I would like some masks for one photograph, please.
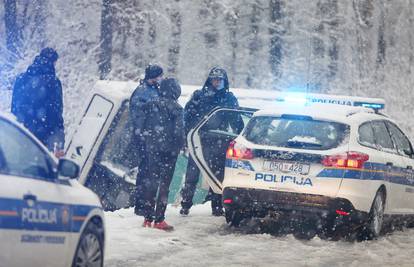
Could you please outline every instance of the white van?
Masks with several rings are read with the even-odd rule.
[[[135,172],[130,170],[135,166],[131,166],[130,153],[133,148],[129,146],[131,135],[129,124],[129,100],[138,83],[134,82],[108,81],[98,81],[95,85],[84,110],[79,115],[79,124],[68,145],[66,155],[80,166],[80,172],[79,181],[98,194],[106,210],[113,210],[129,206],[134,202],[133,193],[135,186]],[[261,109],[275,103],[280,92],[273,91],[246,89],[230,89],[238,97],[240,106]],[[170,202],[178,192],[183,178],[186,164],[185,158],[180,156],[170,191]],[[193,91],[201,87],[198,86],[182,86],[182,94],[179,101],[183,107],[189,99]]]

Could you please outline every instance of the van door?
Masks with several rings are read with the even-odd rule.
[[[86,176],[86,172],[88,172],[90,167],[87,163],[91,156],[91,154],[100,135],[103,130],[106,123],[111,123],[107,121],[115,104],[101,95],[95,94],[92,98],[90,103],[73,136],[71,141],[68,146],[66,153],[67,157],[74,161],[74,162],[80,166],[80,175],[79,179],[82,184],[85,182]]]
[[[217,108],[209,113],[196,127],[189,132],[187,139],[189,151],[200,170],[204,178],[215,193],[222,194],[222,182],[224,177],[225,157],[226,151],[231,141],[235,139],[240,133],[252,116],[256,109],[244,108],[235,109],[227,108]]]

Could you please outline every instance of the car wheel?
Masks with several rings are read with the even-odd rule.
[[[237,227],[240,226],[240,223],[243,219],[242,213],[239,211],[231,209],[225,209],[225,214],[226,222],[231,226]]]
[[[310,240],[314,238],[316,236],[317,232],[317,228],[313,221],[309,220],[304,220],[300,222],[295,226],[293,228],[293,235],[296,239],[303,240]]]
[[[385,197],[383,192],[379,191],[376,195],[373,202],[369,215],[369,219],[367,224],[365,228],[366,232],[363,237],[365,237],[365,239],[372,239],[376,238],[380,236],[383,228],[384,219]]]
[[[72,267],[102,267],[103,265],[104,253],[103,248],[103,241],[100,233],[98,227],[94,224],[90,222],[86,227],[81,236],[76,250],[73,262]]]

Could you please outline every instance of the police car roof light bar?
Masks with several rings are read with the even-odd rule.
[[[380,98],[369,98],[350,96],[333,95],[321,94],[310,94],[293,92],[291,93],[283,93],[275,100],[278,102],[283,102],[296,105],[303,105],[315,103],[322,104],[333,104],[349,106],[358,106],[373,109],[376,113],[380,110],[385,108],[385,100]]]

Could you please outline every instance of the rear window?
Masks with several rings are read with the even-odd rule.
[[[325,150],[337,147],[343,143],[348,142],[349,130],[349,126],[341,123],[324,121],[313,120],[309,117],[298,117],[292,116],[288,117],[270,117],[264,116],[253,118],[246,127],[246,129],[243,134],[246,139],[251,142],[256,144],[273,146],[291,148],[307,149],[314,150]]]

